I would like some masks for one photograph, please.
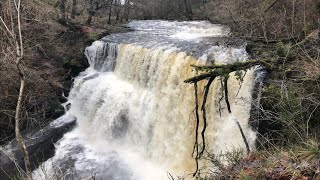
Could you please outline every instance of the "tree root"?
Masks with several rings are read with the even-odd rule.
[[[193,175],[194,177],[197,173],[199,168],[198,159],[200,158],[199,155],[199,149],[198,138],[199,122],[200,122],[199,113],[198,96],[198,89],[197,82],[194,83],[195,99],[195,105],[196,121],[196,130],[195,141],[192,154],[196,162],[196,169]],[[194,157],[194,155],[196,152],[196,156]]]

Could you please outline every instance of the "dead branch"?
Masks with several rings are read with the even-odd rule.
[[[211,72],[201,74],[188,79],[183,82],[188,83],[194,83],[195,101],[196,123],[196,130],[195,141],[193,149],[192,155],[196,162],[196,169],[193,175],[194,177],[198,173],[199,169],[199,165],[198,161],[202,156],[205,150],[206,145],[205,142],[205,133],[207,125],[206,110],[205,106],[207,101],[207,97],[209,93],[210,86],[216,77],[224,77],[223,83],[221,79],[221,85],[223,89],[224,93],[224,97],[227,107],[229,113],[232,113],[231,108],[228,97],[228,84],[227,84],[230,73],[236,71],[242,70],[246,70],[254,66],[259,65],[269,68],[276,64],[270,60],[252,60],[244,62],[237,62],[233,64],[215,65],[208,66],[198,65],[190,65],[198,71],[200,70],[205,71],[209,71]],[[199,114],[198,83],[199,81],[207,79],[209,78],[204,90],[204,95],[201,108],[203,121],[203,127],[201,132],[202,144],[201,150],[199,152],[199,141],[198,136],[200,119]],[[242,128],[239,122],[236,119],[236,122],[246,147],[247,153],[249,153],[250,149],[249,145]]]
[[[206,115],[206,111],[205,106],[207,101],[207,97],[209,92],[210,86],[215,78],[213,77],[211,77],[208,82],[205,88],[205,91],[202,105],[201,109],[203,113],[203,128],[201,133],[202,137],[202,149],[199,154],[199,159],[202,156],[205,149],[205,133],[207,125]]]
[[[198,163],[199,155],[198,138],[199,122],[200,122],[199,117],[199,113],[198,96],[198,91],[197,82],[194,83],[195,99],[195,104],[196,120],[196,130],[195,141],[192,155],[194,156],[194,153],[196,153],[196,156],[194,158],[196,162],[196,170],[193,175],[194,177],[197,174],[199,166]]]
[[[250,61],[242,62],[237,62],[233,64],[215,65],[210,66],[200,65],[190,65],[193,67],[199,70],[210,70],[210,72],[201,74],[197,76],[195,76],[184,81],[186,83],[192,83],[197,82],[203,80],[207,78],[221,76],[225,75],[238,70],[245,70],[257,65],[259,65],[263,66],[267,68],[271,68],[275,64],[273,61],[269,60],[248,60]]]
[[[228,98],[228,89],[227,82],[229,78],[229,75],[226,75],[224,78],[224,89],[225,97],[225,101],[227,105],[228,112],[231,113],[232,113],[231,110],[230,104]]]

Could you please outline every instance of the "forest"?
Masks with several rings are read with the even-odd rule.
[[[66,102],[75,78],[90,65],[83,52],[92,42],[110,34],[131,32],[126,24],[133,20],[203,21],[230,27],[229,39],[242,39],[246,41],[246,51],[250,57],[249,65],[244,63],[231,66],[192,66],[198,72],[211,74],[201,79],[184,79],[188,83],[193,83],[210,78],[213,72],[217,72],[214,76],[228,78],[230,72],[239,72],[258,64],[265,68],[266,74],[257,103],[253,102],[250,119],[250,124],[257,133],[256,149],[244,155],[242,151],[229,152],[222,157],[217,156],[209,152],[202,156],[198,154],[194,159],[206,159],[219,170],[205,174],[196,168],[195,179],[320,179],[320,126],[319,122],[320,110],[320,2],[316,0],[1,0],[0,5],[0,146],[4,146],[11,141],[16,139],[24,157],[22,171],[16,179],[20,177],[31,179],[34,166],[29,160],[28,151],[24,142],[24,132],[41,129],[65,113],[65,108],[60,104]],[[197,136],[195,147],[198,151],[198,144],[203,153],[205,144],[199,145]],[[184,176],[174,176],[170,174],[169,179],[184,179]],[[219,158],[227,158],[228,165],[223,164]],[[209,79],[207,89],[211,84]]]

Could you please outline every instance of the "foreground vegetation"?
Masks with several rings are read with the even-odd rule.
[[[280,179],[284,180],[289,179],[297,179],[301,180],[316,179],[316,180],[320,178],[319,167],[320,150],[318,142],[310,141],[305,143],[303,147],[294,147],[287,149],[269,149],[265,151],[260,150],[252,153],[244,158],[242,155],[243,151],[239,150],[235,150],[224,154],[217,157],[209,154],[207,158],[215,168],[214,170],[202,174],[202,176],[198,179],[241,179],[250,180]],[[227,161],[228,165],[221,164],[221,161]]]

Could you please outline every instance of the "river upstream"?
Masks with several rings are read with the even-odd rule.
[[[182,81],[197,74],[189,65],[194,64],[224,64],[244,61],[248,58],[244,42],[236,40],[231,41],[227,37],[230,29],[219,25],[214,25],[204,21],[194,22],[173,22],[157,20],[153,21],[132,21],[127,25],[135,31],[107,36],[87,47],[85,53],[91,66],[74,79],[74,84],[66,104],[71,104],[68,111],[63,119],[67,121],[69,117],[77,117],[77,125],[72,131],[67,133],[55,145],[55,155],[42,164],[33,174],[35,179],[55,179],[62,176],[67,179],[88,178],[93,176],[97,179],[118,180],[162,180],[168,178],[168,174],[191,177],[195,169],[195,162],[191,155],[195,139],[194,94],[193,85],[187,84]],[[251,149],[253,149],[256,136],[248,123],[250,115],[252,95],[256,74],[254,70],[248,70],[241,86],[239,81],[231,74],[228,84],[229,88],[229,99],[233,112],[229,114],[224,101],[219,78],[212,83],[207,104],[207,113],[208,125],[206,133],[207,150],[217,154],[242,147],[245,151],[245,145],[236,123],[238,121],[242,127]],[[205,83],[199,83],[199,87],[203,89]],[[201,162],[202,167],[207,163]],[[203,92],[199,92],[201,98]]]

